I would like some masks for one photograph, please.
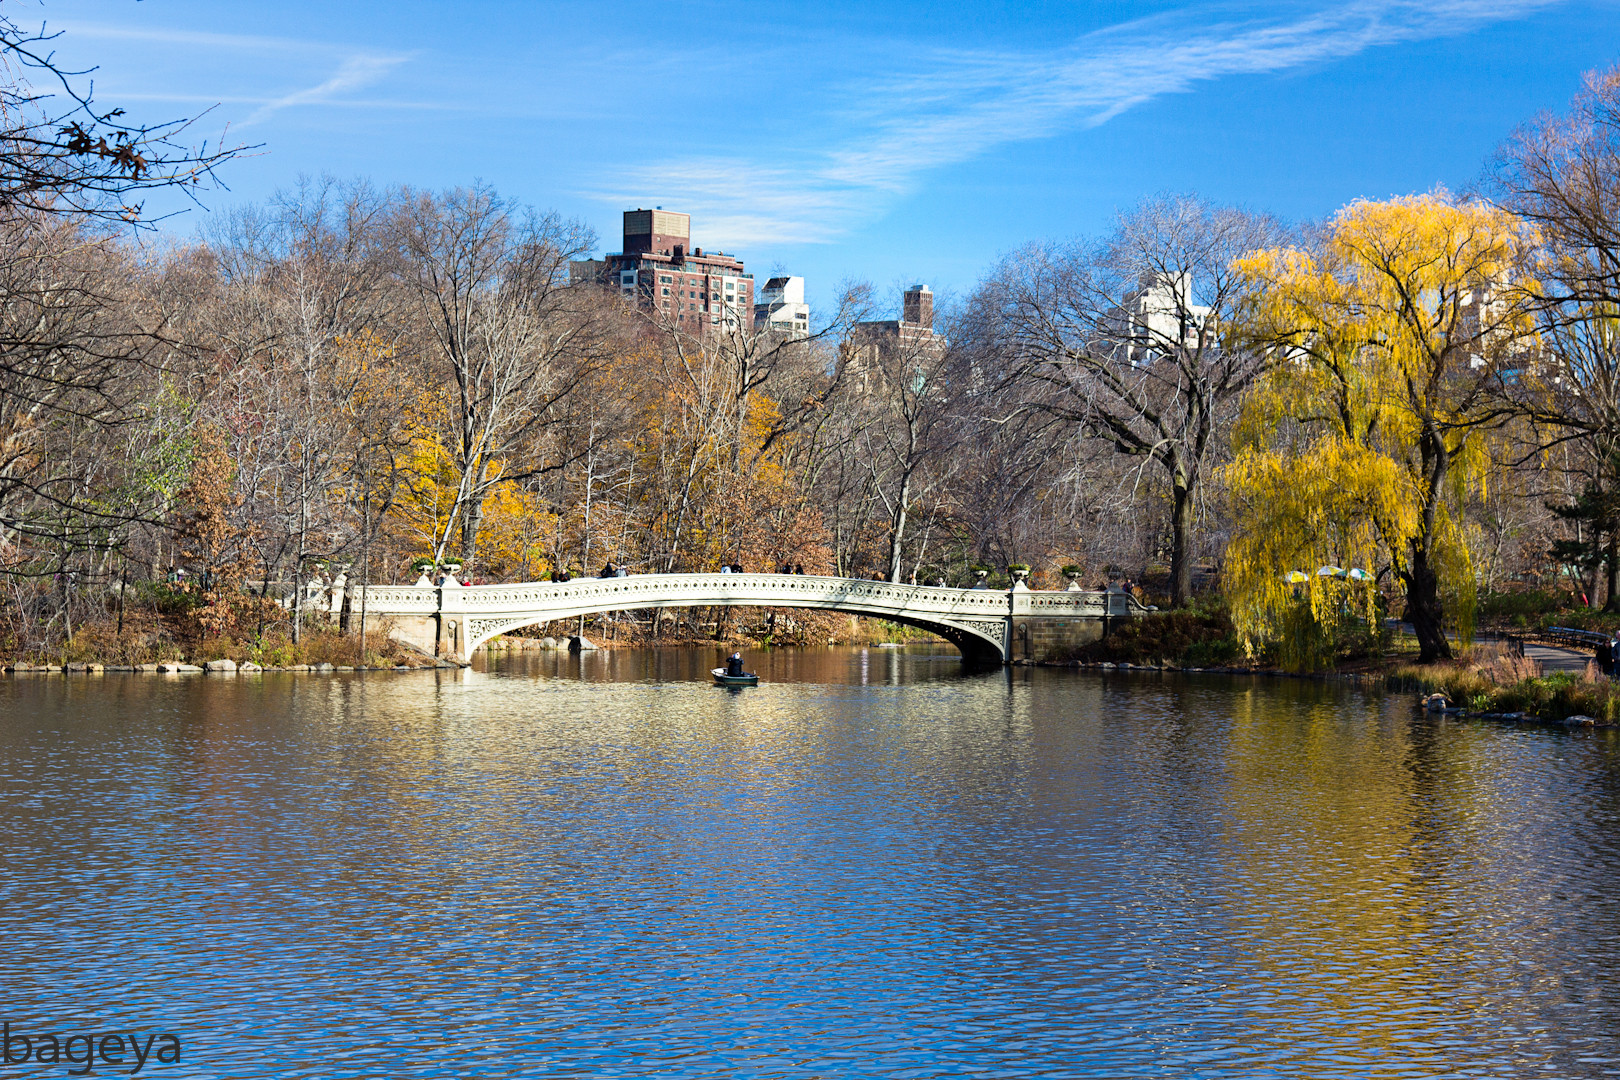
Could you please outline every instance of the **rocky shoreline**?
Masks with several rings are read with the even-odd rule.
[[[281,666],[263,666],[250,661],[239,664],[229,658],[196,664],[180,662],[149,663],[134,665],[105,665],[100,663],[76,662],[61,664],[32,664],[19,662],[7,663],[0,670],[7,674],[64,674],[68,675],[119,674],[250,674],[266,672],[299,672],[332,673],[378,671],[398,672],[440,668],[458,669],[463,666],[447,660],[429,661],[413,664],[360,666],[322,663]]]
[[[0,665],[0,671],[7,675],[196,674],[252,674],[268,672],[316,673],[399,672],[438,669],[457,669],[466,666],[442,659],[423,658],[417,663],[366,666],[325,663],[273,666],[223,659],[194,664],[175,661],[134,665],[107,665],[89,662],[46,664],[11,662]],[[1059,668],[1097,672],[1205,674],[1281,678],[1324,682],[1345,680],[1368,688],[1385,689],[1384,675],[1336,672],[1297,673],[1274,669],[1224,666],[1207,668],[1103,662],[1039,662],[1022,659],[1011,662],[1011,666]],[[1439,717],[1571,728],[1613,728],[1620,724],[1577,713],[1558,721],[1523,712],[1476,712],[1457,707],[1438,694],[1421,695],[1415,703],[1418,713]],[[568,641],[546,639],[508,639],[507,645],[488,651],[558,651],[568,648]]]

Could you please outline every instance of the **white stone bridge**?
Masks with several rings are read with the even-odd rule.
[[[928,630],[955,644],[968,662],[1000,664],[1023,657],[1039,659],[1053,650],[1100,638],[1117,619],[1134,617],[1148,610],[1121,592],[1031,591],[1020,584],[1009,590],[943,588],[814,575],[677,573],[486,586],[462,586],[447,578],[445,585],[377,586],[354,590],[348,601],[351,614],[364,604],[369,618],[385,620],[391,636],[428,654],[467,664],[474,649],[495,635],[527,626],[608,611],[649,608],[726,607],[809,608],[871,616]]]

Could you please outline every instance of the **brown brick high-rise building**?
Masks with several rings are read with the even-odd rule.
[[[625,297],[634,297],[638,305],[674,327],[691,332],[752,328],[754,317],[754,282],[739,259],[718,251],[707,252],[691,246],[690,215],[653,208],[624,212],[622,252],[574,264],[575,277],[590,277],[617,288]]]
[[[946,339],[934,330],[933,294],[927,285],[917,284],[903,292],[901,319],[858,322],[852,329],[848,341],[848,376],[854,385],[866,390],[874,389],[883,378],[891,377],[908,368],[936,363],[944,353],[947,346]]]

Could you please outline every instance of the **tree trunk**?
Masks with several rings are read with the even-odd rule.
[[[1402,573],[1401,577],[1406,586],[1406,617],[1411,623],[1420,646],[1419,663],[1429,663],[1452,658],[1453,653],[1444,631],[1437,572],[1430,563],[1427,549],[1413,545],[1411,570]]]
[[[363,500],[362,509],[361,593],[361,600],[359,612],[360,665],[367,664],[366,654],[367,616],[367,592],[369,588],[369,548],[371,540],[368,490]]]
[[[69,583],[69,573],[65,560],[60,566],[58,577],[60,586],[61,600],[67,645],[71,647],[73,636],[73,625],[70,607],[71,601],[71,595]]]
[[[1610,530],[1605,551],[1606,573],[1606,598],[1603,610],[1610,613],[1620,611],[1620,576],[1620,530]]]
[[[911,486],[911,479],[909,474],[903,482],[899,496],[890,539],[889,562],[889,581],[897,583],[901,581],[902,565],[902,547],[904,531],[906,527]]]
[[[1444,632],[1442,604],[1440,600],[1438,570],[1431,562],[1432,545],[1436,534],[1437,514],[1450,459],[1440,435],[1431,426],[1421,441],[1422,468],[1426,483],[1424,512],[1421,534],[1410,542],[1411,564],[1409,570],[1400,574],[1407,588],[1406,619],[1412,623],[1420,648],[1419,663],[1429,663],[1452,658],[1453,653]]]
[[[1192,591],[1192,561],[1190,549],[1193,526],[1193,493],[1183,479],[1178,477],[1173,487],[1173,502],[1171,570],[1170,592],[1172,606],[1179,607],[1190,602]]]
[[[482,499],[475,498],[469,500],[463,516],[461,560],[463,564],[463,575],[470,575],[477,555],[477,542],[483,514]]]

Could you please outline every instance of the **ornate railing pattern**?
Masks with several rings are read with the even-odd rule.
[[[357,608],[363,600],[369,612],[380,614],[432,614],[438,611],[438,589],[431,586],[373,586],[353,588],[351,603]]]

